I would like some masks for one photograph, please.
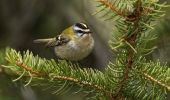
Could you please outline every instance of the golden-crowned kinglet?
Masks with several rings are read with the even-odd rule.
[[[49,47],[54,47],[54,50],[57,56],[61,57],[60,58],[72,61],[77,61],[81,60],[86,57],[90,54],[94,46],[94,41],[92,35],[91,37],[91,32],[87,25],[83,23],[77,23],[73,25],[64,30],[61,34],[53,38],[43,39],[37,39],[33,41],[36,43],[46,43],[46,46]]]

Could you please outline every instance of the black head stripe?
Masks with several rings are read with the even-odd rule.
[[[83,23],[76,23],[75,26],[80,28],[83,29],[88,29],[87,25]]]
[[[84,31],[80,30],[76,30],[77,33],[84,33]]]

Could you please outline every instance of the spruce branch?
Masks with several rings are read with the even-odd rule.
[[[110,93],[110,92],[106,90],[102,87],[97,85],[95,85],[86,81],[81,81],[77,79],[70,77],[62,76],[58,76],[54,75],[52,78],[58,80],[65,80],[73,82],[77,84],[78,85],[83,86],[81,85],[86,86],[87,86],[91,88],[95,88],[97,90],[101,91],[106,94]],[[17,66],[31,73],[32,75],[32,76],[40,78],[46,78],[47,79],[52,77],[48,77],[50,76],[52,76],[46,73],[42,73],[37,71],[35,71],[29,67],[25,65],[21,62],[17,61],[16,64]]]
[[[160,4],[159,3],[158,5],[156,1],[148,1],[137,0],[133,2],[131,2],[134,6],[132,12],[128,10],[126,13],[126,9],[122,7],[120,9],[115,3],[118,0],[111,0],[110,2],[106,0],[99,0],[102,6],[103,4],[103,7],[105,3],[105,8],[106,8],[110,9],[111,13],[114,13],[122,17],[117,21],[116,28],[119,30],[113,32],[113,36],[112,41],[109,42],[110,44],[111,49],[114,51],[120,52],[119,54],[124,53],[121,55],[126,55],[124,56],[117,56],[118,60],[115,64],[109,66],[107,70],[108,73],[111,73],[108,75],[114,78],[109,80],[115,81],[116,77],[119,77],[116,82],[118,82],[117,87],[115,90],[115,92],[113,96],[114,99],[118,99],[121,95],[120,95],[124,90],[129,83],[129,80],[133,81],[135,80],[131,80],[131,77],[135,77],[135,75],[132,69],[133,65],[137,64],[141,61],[137,59],[143,58],[140,56],[142,55],[146,55],[152,52],[155,48],[156,47],[147,48],[146,50],[146,47],[147,43],[156,38],[149,33],[152,28],[153,30],[153,26],[151,22],[152,22],[156,19],[161,17],[163,12],[162,13],[161,8],[165,6]],[[121,5],[124,3],[120,2],[123,0],[119,0],[119,4]],[[122,10],[124,14],[120,14]],[[110,70],[114,71],[113,73],[109,71]],[[113,3],[112,5],[111,1],[115,2]],[[121,73],[123,69],[123,74],[121,74]],[[141,86],[141,83],[137,85]],[[124,58],[122,57],[126,58],[128,59],[122,59]],[[110,75],[110,74],[114,74],[115,75]],[[157,73],[161,73],[161,70],[160,72]],[[120,66],[119,67],[119,68],[116,67]],[[103,11],[105,10],[100,10]]]
[[[170,90],[170,86],[167,85],[154,78],[146,73],[143,73],[143,74],[146,78],[147,79],[148,79],[154,82],[155,83],[159,84],[160,86],[166,88],[169,92]],[[169,81],[170,83],[170,78]]]
[[[133,11],[133,6],[131,4],[132,2],[128,0],[119,0],[119,1],[117,0],[113,1],[114,3],[112,3],[107,0],[97,0],[97,2],[100,2],[100,6],[104,6],[104,8],[103,8],[97,12],[96,13],[96,14],[102,11],[106,8],[110,9],[112,12],[113,13],[115,13],[115,15],[118,15],[125,19],[127,21],[135,21],[137,17],[135,14],[136,13],[131,14]],[[145,7],[137,9],[140,10],[141,14],[140,12],[140,16],[145,16],[145,15],[153,12],[155,11],[151,8],[147,7]],[[124,2],[126,2],[125,4],[127,8],[123,8]],[[106,20],[113,19],[111,18],[115,16],[112,16]],[[118,1],[120,3],[116,4],[115,2],[116,2]],[[108,15],[107,13],[104,15]],[[129,6],[130,5],[132,6]]]
[[[81,92],[86,91],[87,93],[91,93],[92,89],[95,97],[100,98],[110,98],[113,93],[114,93],[110,87],[111,87],[111,84],[108,83],[107,77],[101,72],[97,70],[94,70],[90,68],[85,69],[87,68],[82,69],[77,65],[75,65],[65,61],[60,61],[57,63],[53,60],[48,60],[40,58],[37,56],[34,57],[32,53],[28,51],[23,53],[23,55],[22,56],[20,52],[16,52],[15,50],[11,49],[8,48],[6,51],[6,59],[9,63],[9,65],[5,66],[4,64],[4,67],[9,69],[12,70],[13,73],[18,75],[20,76],[13,81],[15,81],[23,79],[26,80],[27,83],[25,85],[33,84],[34,86],[34,80],[36,84],[37,82],[35,81],[40,81],[47,80],[44,84],[48,84],[47,85],[51,83],[51,81],[57,85],[62,84],[60,87],[61,89],[55,91],[54,93],[58,93],[64,88],[70,88],[65,86],[71,85],[75,86],[79,88],[83,88],[84,89],[78,92]],[[43,84],[43,82],[42,83],[40,82],[39,84]]]
[[[33,77],[34,76],[40,77],[47,76],[47,74],[38,72],[33,70],[34,69],[30,69],[32,68],[25,65],[21,62],[20,61],[16,61],[16,65],[25,70],[31,73]]]
[[[154,27],[152,22],[161,17],[165,13],[161,9],[164,5],[159,4],[155,1],[149,0],[99,0],[96,2],[100,3],[99,8],[103,8],[99,12],[103,12],[106,14],[102,17],[107,17],[111,14],[111,18],[119,17],[120,19],[116,21],[116,25],[117,30],[113,32],[113,37],[110,42],[110,47],[118,53],[115,62],[110,62],[107,67],[103,72],[93,69],[84,68],[84,69],[79,68],[79,65],[73,64],[64,60],[60,61],[49,60],[41,58],[37,56],[33,56],[31,52],[27,51],[22,54],[12,49],[6,50],[6,59],[10,64],[3,67],[9,68],[13,72],[19,76],[19,77],[14,80],[15,81],[23,79],[26,79],[26,85],[33,84],[33,83],[45,85],[51,85],[50,87],[55,89],[54,94],[62,93],[62,91],[68,91],[73,86],[78,86],[79,90],[78,92],[83,91],[90,93],[94,93],[94,99],[101,100],[106,100],[110,99],[119,100],[124,99],[133,100],[131,99],[140,100],[150,100],[154,99],[159,100],[165,99],[165,96],[169,90],[170,86],[170,69],[166,67],[160,65],[158,61],[154,63],[152,62],[147,62],[144,56],[153,51],[155,47],[148,48],[146,44],[155,39],[155,35],[149,33]],[[127,5],[124,1],[128,1]],[[125,9],[129,7],[131,9]],[[55,88],[59,86],[59,89]]]
[[[140,13],[141,3],[142,3],[141,0],[137,0],[136,2],[136,6],[135,9],[133,13],[135,13],[136,17],[135,19],[137,20],[134,22],[134,31],[130,37],[125,37],[125,40],[134,48],[136,46],[136,42],[137,36],[139,32],[139,28],[138,30],[139,26],[138,27],[139,23],[140,15],[141,11]],[[135,52],[131,47],[128,52],[127,63],[125,66],[125,68],[123,78],[120,82],[119,88],[117,89],[115,95],[114,93],[114,97],[115,99],[120,96],[120,92],[124,86],[126,81],[128,78],[129,71],[132,66],[133,61],[133,57]]]
[[[140,61],[140,63],[136,64],[133,65],[132,70],[130,70],[130,76],[128,82],[126,83],[126,87],[123,91],[127,98],[131,99],[133,98],[143,100],[157,99],[158,100],[165,100],[166,98],[167,91],[169,91],[170,83],[170,69],[165,65],[161,65],[159,61],[155,62],[150,62],[148,63],[145,58],[141,58]],[[131,91],[128,91],[129,90]]]
[[[106,7],[107,8],[111,9],[116,15],[119,15],[123,17],[124,18],[127,16],[123,14],[126,14],[124,13],[126,12],[122,11],[117,7],[113,4],[111,3],[107,0],[99,0],[96,2],[100,2],[101,5]]]

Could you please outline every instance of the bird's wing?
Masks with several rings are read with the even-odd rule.
[[[70,39],[66,38],[61,35],[56,36],[58,37],[54,37],[56,38],[49,41],[46,43],[46,47],[51,47],[65,45],[68,41],[69,43]]]
[[[56,38],[56,42],[57,42],[56,46],[64,45],[70,41],[70,39],[65,37],[61,35],[58,35]]]
[[[58,35],[57,37],[45,39],[37,39],[32,42],[37,43],[45,43],[46,48],[47,47],[51,47],[63,45],[70,41],[71,40],[61,35]]]

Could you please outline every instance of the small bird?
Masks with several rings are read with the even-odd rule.
[[[75,23],[75,24],[67,28],[59,35],[53,38],[43,39],[38,39],[34,40],[34,43],[43,43],[47,44],[44,46],[49,47],[54,47],[54,51],[57,56],[63,59],[69,60],[72,61],[79,61],[83,59],[89,55],[93,49],[94,47],[94,40],[91,34],[91,32],[88,26],[84,23]]]

